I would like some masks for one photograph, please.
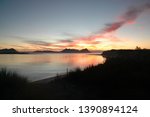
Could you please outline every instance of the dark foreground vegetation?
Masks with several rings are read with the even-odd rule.
[[[91,66],[82,71],[79,69],[70,72],[63,77],[59,76],[54,80],[44,83],[40,82],[36,82],[30,83],[22,78],[18,79],[18,75],[8,74],[4,70],[0,72],[0,83],[1,99],[150,99],[150,50],[113,50],[102,53],[107,58],[106,63],[95,66]]]
[[[18,75],[17,73],[10,71],[8,71],[8,70],[4,68],[0,70],[0,99],[18,99],[20,96],[21,95],[25,92],[23,91],[26,90],[27,86],[28,88],[29,83],[26,78],[23,77]]]

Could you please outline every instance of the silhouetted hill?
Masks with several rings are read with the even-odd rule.
[[[77,50],[79,49],[65,49],[61,51],[57,52],[59,51],[44,50],[40,50],[31,52],[19,52],[16,50],[12,48],[10,49],[0,49],[0,54],[40,54],[44,53],[42,54],[47,53],[89,53],[91,52],[87,49]]]
[[[89,53],[91,52],[87,49],[83,49],[79,51],[82,53]]]
[[[62,53],[89,53],[91,52],[87,49],[77,50],[79,49],[65,49],[60,52]]]
[[[0,49],[0,54],[28,54],[28,52],[19,52],[16,50],[12,48],[8,49]]]
[[[35,51],[31,53],[34,53],[40,54],[43,53],[89,53],[91,52],[87,49],[77,50],[79,49],[64,49],[64,50],[57,52],[59,51],[53,51],[47,50],[41,51],[43,50],[39,51]]]
[[[0,54],[18,54],[19,52],[12,48],[10,49],[2,49],[0,50]]]

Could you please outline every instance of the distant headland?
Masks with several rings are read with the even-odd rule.
[[[19,52],[16,50],[12,48],[8,49],[0,49],[0,54],[27,54],[27,52]]]
[[[30,52],[20,52],[14,49],[15,48],[11,48],[9,49],[0,49],[0,54],[35,54],[48,53],[90,53],[90,52],[87,48],[79,50],[77,49],[64,49],[61,51],[55,51],[45,50],[41,50]]]
[[[77,50],[79,49],[65,49],[59,52],[64,53],[89,53],[91,52],[87,49]]]

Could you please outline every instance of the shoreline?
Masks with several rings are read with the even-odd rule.
[[[137,55],[138,56],[142,55],[144,56],[149,54],[149,50],[111,50],[109,51],[104,51],[104,52],[99,54],[97,53],[93,54],[95,53],[92,54],[91,52],[89,55],[94,55],[98,56],[100,55],[107,59],[118,58],[122,58],[122,59],[127,57],[130,58],[134,58],[133,55]],[[31,83],[38,84],[45,84],[50,82],[54,80],[64,78],[67,74],[65,73],[63,74],[61,74],[57,76],[45,78],[43,79],[31,82]],[[142,51],[146,52],[144,54],[140,52]]]
[[[60,79],[65,77],[67,74],[68,73],[64,73],[60,74],[57,76],[50,77],[39,80],[33,81],[31,81],[31,83],[38,84],[44,84],[52,81],[56,79]],[[90,55],[94,55],[99,56],[100,55],[104,57],[101,52],[100,54],[97,53],[95,54],[88,54]]]
[[[40,80],[35,81],[31,81],[31,83],[36,84],[43,84],[48,83],[57,79],[60,79],[65,77],[66,75],[67,74],[62,74],[57,76],[45,78]]]

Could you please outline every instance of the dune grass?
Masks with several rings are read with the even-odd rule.
[[[29,82],[28,81],[25,77],[19,75],[15,72],[7,70],[6,68],[2,68],[1,70],[0,68],[0,95],[1,93],[0,99],[15,99],[19,98],[19,95],[20,97],[23,93],[24,88],[26,88]]]

